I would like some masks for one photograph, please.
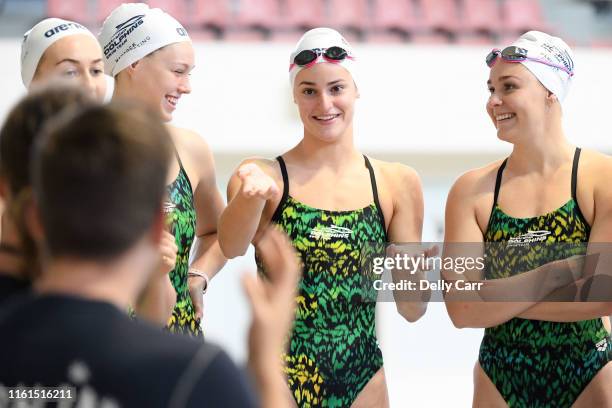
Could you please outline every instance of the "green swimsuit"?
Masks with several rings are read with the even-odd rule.
[[[600,318],[568,323],[513,318],[507,322],[491,328],[487,328],[480,348],[479,363],[510,407],[570,407],[600,369],[612,359],[612,342]],[[501,165],[497,175],[492,213],[484,238],[484,242],[506,242],[505,249],[493,254],[496,249],[489,249],[485,279],[507,278],[517,271],[528,271],[551,261],[585,253],[590,231],[590,227],[581,213],[576,197],[576,184],[580,149],[576,149],[573,166],[571,184],[572,198],[563,206],[547,214],[529,218],[514,218],[504,213],[497,203],[505,162]],[[545,244],[557,242],[583,244],[572,246],[568,245],[554,251],[534,250],[534,243],[517,249],[516,243],[535,238]],[[517,257],[518,249],[525,253]]]
[[[187,276],[189,265],[190,250],[195,236],[196,216],[193,200],[193,192],[191,184],[177,153],[177,158],[180,169],[177,178],[166,189],[171,202],[175,207],[167,217],[171,217],[171,232],[175,237],[178,250],[175,269],[170,272],[170,278],[177,294],[177,301],[167,326],[170,332],[186,334],[196,337],[203,337],[199,319],[196,319],[195,311],[189,291]]]
[[[289,386],[298,407],[349,407],[363,388],[383,364],[382,354],[377,342],[375,326],[375,303],[363,301],[369,294],[364,293],[360,263],[361,250],[364,244],[372,242],[385,245],[387,239],[384,218],[379,203],[374,173],[368,159],[364,157],[370,176],[374,199],[374,203],[362,209],[345,211],[333,211],[314,208],[297,201],[289,195],[289,179],[283,158],[278,157],[284,184],[283,196],[271,220],[288,234],[303,263],[303,277],[299,284],[295,324],[289,339],[287,353],[283,356]]]

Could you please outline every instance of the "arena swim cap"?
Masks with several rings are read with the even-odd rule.
[[[174,18],[159,8],[150,9],[145,3],[127,3],[121,5],[111,12],[104,22],[99,36],[99,40],[102,47],[105,61],[105,72],[113,77],[131,64],[143,58],[153,52],[167,45],[191,40],[183,26]]]
[[[537,31],[529,31],[518,38],[512,45],[518,47],[526,49],[530,58],[542,59],[563,67],[573,74],[574,70],[574,66],[573,53],[571,49],[562,39]],[[541,82],[544,87],[557,96],[558,102],[563,102],[569,91],[572,79],[572,76],[563,70],[534,61],[526,60],[520,62]]]
[[[290,57],[290,84],[293,89],[295,79],[298,73],[306,67],[293,64],[295,57],[301,52],[305,50],[324,50],[333,47],[339,47],[345,50],[351,58],[345,58],[336,63],[348,71],[351,75],[355,83],[357,83],[355,56],[352,47],[340,33],[330,28],[320,27],[307,31],[300,39]],[[313,63],[318,63],[329,62],[320,54]]]
[[[95,37],[87,28],[80,24],[75,22],[56,18],[48,18],[38,23],[24,34],[21,50],[21,74],[22,80],[26,88],[28,88],[36,72],[39,62],[47,48],[57,41],[68,36],[79,34],[90,35],[94,40]]]

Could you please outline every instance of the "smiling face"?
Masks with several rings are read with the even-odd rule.
[[[509,63],[502,60],[496,62],[492,68],[487,83],[490,93],[486,106],[488,114],[497,130],[498,137],[502,140],[514,143],[524,140],[534,133],[541,131],[548,121],[549,106],[554,97],[521,63]]]
[[[62,38],[51,45],[42,56],[32,81],[32,85],[38,85],[51,80],[60,78],[77,83],[79,87],[92,95],[95,99],[102,101],[106,92],[106,82],[102,57],[102,52],[99,44],[92,36],[84,34],[76,34]]]
[[[180,97],[191,92],[190,73],[194,66],[194,50],[190,41],[171,44],[156,51],[137,62],[133,67],[131,72],[134,92],[132,96],[146,104],[149,108],[158,113],[163,121],[170,121],[178,103]]]
[[[339,65],[331,63],[319,63],[309,68],[301,70],[295,79],[293,93],[295,102],[298,106],[300,116],[304,126],[305,137],[313,137],[326,142],[334,142],[352,132],[352,126],[355,101],[359,96],[352,77],[348,71]]]

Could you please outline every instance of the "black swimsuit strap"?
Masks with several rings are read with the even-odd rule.
[[[180,177],[180,173],[182,172],[188,183],[192,193],[193,195],[193,186],[185,169],[183,165],[179,154],[175,146],[173,146],[174,148],[175,155],[179,165],[179,173],[176,178],[175,181]]]
[[[571,191],[572,197],[577,204],[576,192],[577,188],[577,179],[578,167],[581,150],[581,148],[577,147],[575,151],[573,162],[572,170],[571,183]]]
[[[379,200],[377,185],[375,176],[373,168],[367,156],[364,155],[365,164],[369,172],[372,190],[375,205],[381,217],[383,229],[385,232],[385,239],[387,239],[386,224],[384,216]]]
[[[508,159],[506,158],[502,163],[498,170],[496,178],[496,180],[494,192],[494,197],[493,206],[494,208],[497,203],[499,194],[501,186],[501,184],[503,173],[504,170]]]
[[[283,204],[287,200],[289,193],[289,180],[286,165],[282,157],[280,156],[276,157],[276,159],[279,163],[283,181],[283,193],[280,201],[270,221],[278,221],[281,213]]]
[[[507,157],[502,163],[498,169],[496,179],[494,191],[494,198],[486,230],[483,233],[483,238],[491,227],[491,223],[493,218],[494,211],[497,203],[500,190],[503,172],[507,163]]]
[[[581,152],[581,148],[577,147],[575,151],[572,168],[571,185],[571,190],[572,198],[575,204],[575,208],[578,215],[589,229],[590,231],[590,225],[587,221],[582,212],[579,205],[577,197],[577,181],[579,161],[580,156]]]

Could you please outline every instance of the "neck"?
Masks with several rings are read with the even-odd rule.
[[[292,151],[300,158],[307,158],[307,167],[319,168],[323,166],[339,169],[352,164],[355,158],[361,160],[362,156],[353,144],[353,140],[352,129],[348,129],[346,133],[336,141],[332,142],[326,142],[314,137],[310,137],[305,133],[303,138],[297,146]]]
[[[112,101],[121,100],[127,100],[134,99],[134,94],[131,90],[131,87],[127,80],[124,78],[120,80],[119,77],[116,77],[114,83],[114,88],[112,97]]]
[[[513,150],[507,163],[517,171],[546,173],[548,171],[553,171],[573,158],[574,148],[568,141],[562,129],[560,119],[549,123],[545,123],[538,129],[530,131],[525,138],[526,143],[518,143],[514,144]]]
[[[61,257],[50,260],[43,269],[41,276],[35,283],[35,290],[40,293],[50,293],[71,295],[93,300],[103,301],[113,304],[124,311],[129,306],[134,306],[143,287],[145,276],[142,272],[150,264],[145,257],[132,253],[128,253],[107,262],[101,262],[69,257]]]

